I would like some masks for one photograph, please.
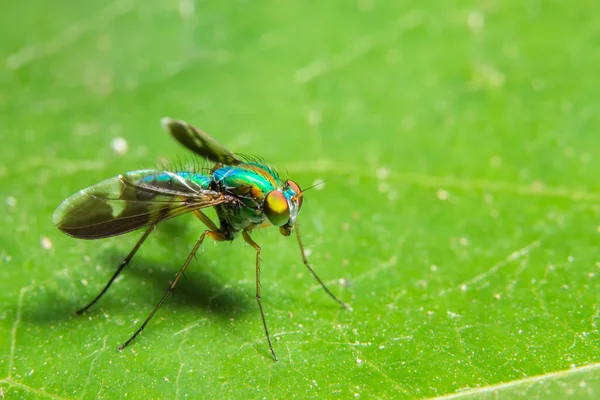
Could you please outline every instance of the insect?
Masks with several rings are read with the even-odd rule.
[[[63,201],[53,214],[53,221],[57,228],[69,236],[82,239],[99,239],[123,234],[142,228],[146,228],[138,242],[124,259],[100,293],[87,305],[75,313],[80,314],[86,311],[100,299],[131,260],[159,222],[191,212],[206,225],[207,229],[202,233],[163,297],[131,337],[117,349],[122,350],[140,334],[174,289],[206,237],[219,241],[231,241],[239,234],[256,252],[256,297],[269,347],[276,362],[277,357],[272,345],[261,300],[260,272],[261,262],[261,247],[249,236],[253,230],[275,225],[283,236],[288,236],[295,231],[303,262],[328,295],[345,308],[351,308],[335,296],[322,281],[309,263],[305,254],[296,219],[302,207],[304,194],[298,185],[292,180],[282,180],[274,168],[259,160],[245,159],[231,152],[209,135],[185,122],[166,118],[161,122],[165,128],[177,141],[209,162],[213,166],[203,172],[154,170],[140,170],[126,173],[103,181],[80,191]],[[202,210],[214,206],[219,222],[218,227]]]

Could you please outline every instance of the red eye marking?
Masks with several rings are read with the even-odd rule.
[[[292,200],[296,200],[298,203],[298,209],[301,209],[303,201],[302,191],[298,185],[293,181],[291,180],[287,180],[286,183],[296,194],[296,196],[292,197]]]

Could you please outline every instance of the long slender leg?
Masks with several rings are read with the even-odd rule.
[[[269,334],[265,317],[261,301],[260,284],[260,255],[261,249],[259,245],[251,239],[250,235],[244,230],[242,233],[244,240],[256,250],[256,299],[259,307],[266,336],[269,346],[275,361],[279,361],[274,351]]]
[[[217,231],[206,230],[200,237],[192,250],[172,283],[162,298],[135,333],[117,349],[121,350],[133,341],[143,330],[172,292],[182,276],[195,254],[202,244],[203,240],[208,236],[217,241],[223,241],[227,240],[226,236],[222,233]]]
[[[327,287],[319,277],[309,263],[306,256],[303,245],[298,228],[298,223],[295,224],[295,229],[298,242],[301,253],[302,258],[305,265],[320,284],[329,296],[332,298],[342,306],[347,309],[351,309],[351,306],[343,302],[336,297]]]
[[[93,305],[106,293],[109,288],[125,267],[128,264],[155,227],[155,225],[151,225],[144,233],[140,239],[136,244],[127,256],[122,261],[118,268],[105,286],[99,294],[88,304],[84,307],[80,309],[75,312],[76,315],[80,315],[88,309]]]
[[[219,230],[212,220],[205,214],[200,210],[195,210],[194,209],[193,214],[198,218],[207,226],[209,230],[214,231],[219,231]]]

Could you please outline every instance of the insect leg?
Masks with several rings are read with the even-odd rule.
[[[241,232],[244,240],[256,250],[256,299],[259,307],[266,336],[269,346],[275,361],[279,361],[274,351],[269,334],[264,313],[261,301],[260,286],[260,255],[261,249],[259,245],[251,239],[250,235],[245,230]]]
[[[162,298],[135,333],[117,349],[121,350],[133,341],[143,330],[172,292],[182,276],[195,254],[202,244],[202,243],[207,235],[216,241],[223,241],[227,240],[225,235],[218,231],[206,230],[200,237],[184,263],[182,267],[175,277],[175,278]]]
[[[199,210],[194,210],[193,212],[195,216],[201,220],[211,231],[219,231],[219,230],[212,220],[205,214],[201,211]]]
[[[327,294],[342,306],[347,309],[351,309],[350,305],[347,304],[338,299],[327,287],[319,277],[309,263],[305,253],[303,244],[300,235],[297,222],[295,225],[295,229],[298,242],[301,253],[302,258],[305,265],[320,284]]]
[[[98,301],[107,291],[111,285],[119,275],[125,267],[131,260],[146,239],[154,229],[155,225],[151,225],[144,233],[140,239],[134,247],[126,257],[121,263],[118,268],[105,286],[99,294],[88,304],[86,306],[75,312],[76,315],[80,315],[88,309]]]

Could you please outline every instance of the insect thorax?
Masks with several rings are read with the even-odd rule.
[[[265,196],[271,191],[281,185],[275,172],[269,167],[254,163],[244,163],[234,166],[226,166],[215,171],[213,175],[215,189],[232,196],[236,197],[239,201],[235,203],[223,204],[215,207],[222,225],[228,225],[233,232],[241,231],[251,225],[259,225],[265,221],[266,217],[262,209]]]

